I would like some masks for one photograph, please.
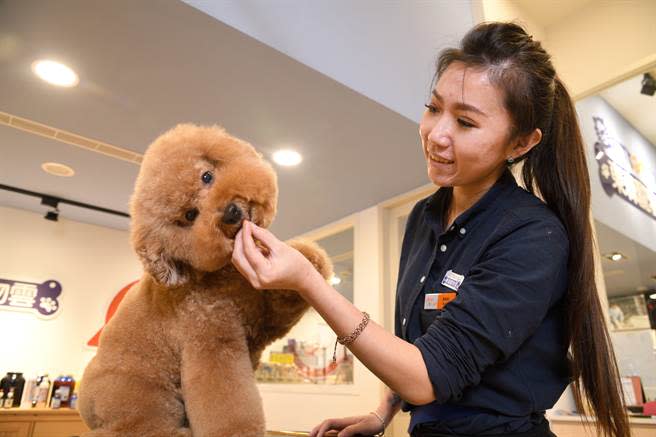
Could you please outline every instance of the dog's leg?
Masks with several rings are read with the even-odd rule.
[[[80,413],[86,423],[92,430],[83,437],[161,437],[167,436],[184,437],[191,437],[190,429],[185,425],[184,405],[172,387],[167,388],[163,386],[154,374],[137,376],[127,375],[121,370],[103,367],[90,366],[85,373],[80,394]]]
[[[245,339],[233,332],[231,338],[227,339],[216,338],[212,344],[196,343],[192,338],[185,344],[182,356],[182,391],[189,424],[194,436],[229,437],[263,437],[265,432],[264,417],[260,395],[256,386]]]

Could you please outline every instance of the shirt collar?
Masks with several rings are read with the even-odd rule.
[[[455,231],[462,238],[471,226],[475,226],[475,218],[492,205],[496,199],[509,189],[516,187],[517,185],[516,181],[510,170],[507,167],[502,174],[492,187],[472,206],[457,217],[453,223],[451,228],[447,230],[444,229],[443,218],[444,212],[452,197],[452,187],[441,187],[432,195],[428,199],[425,205],[425,209],[426,215],[436,231],[438,235],[451,231]],[[466,226],[466,232],[459,231]]]

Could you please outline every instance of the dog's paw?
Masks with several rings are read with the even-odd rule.
[[[327,279],[331,277],[333,273],[333,268],[332,263],[327,253],[319,245],[312,241],[301,239],[296,239],[289,242],[289,245],[303,254],[314,266],[325,279]]]

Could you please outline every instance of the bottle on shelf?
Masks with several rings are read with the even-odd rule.
[[[50,390],[51,384],[47,373],[36,378],[38,382],[36,396],[32,400],[32,407],[41,408],[46,408],[48,403],[48,397]]]
[[[61,406],[61,397],[59,391],[59,389],[57,389],[53,395],[53,397],[51,401],[51,408],[54,409],[59,409]]]
[[[14,403],[14,389],[15,388],[11,387],[4,400],[3,408],[12,408]]]
[[[77,393],[73,393],[70,397],[69,406],[69,408],[73,409],[77,409],[77,405],[78,397]]]
[[[26,380],[20,405],[21,408],[27,408],[31,407],[33,397],[35,396],[37,387],[38,386],[36,378],[30,378]]]

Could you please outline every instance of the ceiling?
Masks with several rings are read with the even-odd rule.
[[[651,144],[656,146],[656,96],[649,96],[640,93],[643,74],[640,74],[633,77],[606,89],[598,94],[616,110],[648,140]],[[651,71],[652,75],[656,78],[656,71]]]
[[[153,139],[179,122],[223,125],[229,132],[254,144],[267,157],[279,147],[294,146],[305,158],[297,168],[277,168],[280,189],[279,214],[271,229],[283,239],[300,234],[425,184],[425,166],[419,145],[416,122],[430,86],[430,69],[439,46],[456,42],[472,22],[468,1],[444,10],[453,14],[436,14],[444,4],[419,1],[378,8],[375,1],[360,2],[353,15],[375,33],[353,36],[354,46],[349,46],[348,32],[356,32],[357,23],[344,18],[349,2],[335,2],[333,14],[327,13],[332,2],[322,3],[321,15],[314,13],[301,1],[284,1],[272,8],[267,1],[219,2],[196,2],[226,7],[242,19],[250,18],[249,27],[278,37],[276,49],[181,1],[167,0],[59,0],[55,2],[0,0],[0,111],[141,155]],[[0,183],[125,212],[138,170],[138,164],[39,136],[0,123]],[[76,88],[58,88],[41,81],[30,72],[32,61],[49,57],[73,67],[81,78]],[[62,205],[60,217],[123,229],[128,228],[128,219]],[[38,199],[0,190],[0,205],[44,213]],[[39,167],[48,160],[73,166],[76,176],[64,179],[46,174]],[[299,17],[293,7],[312,16],[313,37],[307,34],[308,29],[292,25]],[[309,65],[320,67],[349,64],[334,79]],[[421,38],[397,41],[394,37],[417,24]],[[301,56],[322,41],[332,41],[321,46],[321,62]],[[304,63],[285,54],[284,43],[293,44]],[[289,17],[272,14],[278,9],[289,13]],[[389,68],[400,60],[403,68]],[[420,71],[420,76],[409,75],[408,71]],[[341,21],[347,26],[334,28]]]
[[[574,14],[590,3],[597,0],[551,0],[547,1],[525,0],[514,0],[521,9],[531,17],[531,19],[546,29],[569,16]]]

